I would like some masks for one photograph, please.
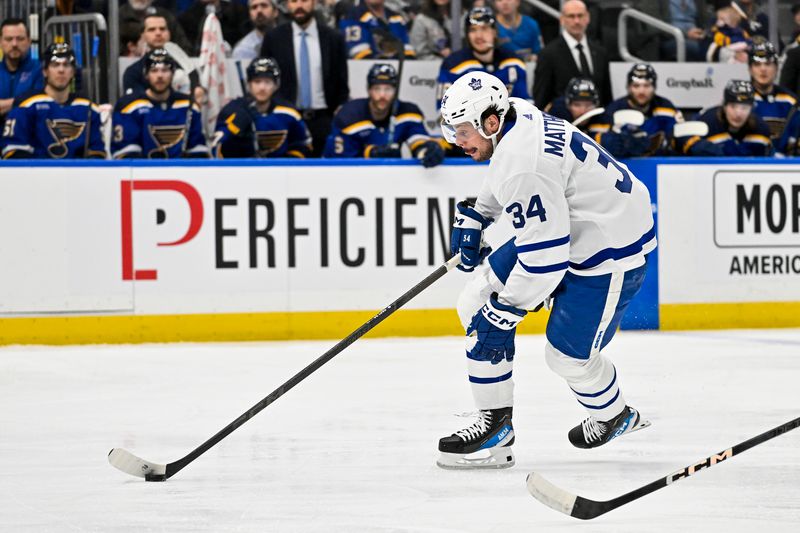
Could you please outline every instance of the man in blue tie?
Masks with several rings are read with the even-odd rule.
[[[348,100],[349,92],[347,77],[347,54],[344,38],[336,31],[322,24],[318,24],[314,17],[315,0],[286,0],[286,6],[291,22],[279,25],[265,36],[261,52],[262,57],[274,57],[282,71],[282,82],[278,93],[298,109],[312,136],[315,156],[319,156],[331,127],[333,112],[342,104]]]

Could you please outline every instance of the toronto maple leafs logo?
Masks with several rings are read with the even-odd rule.
[[[448,98],[448,96],[446,95],[442,98],[441,105],[442,107],[445,106],[446,102]]]
[[[476,91],[482,88],[482,84],[480,79],[472,78],[468,85],[474,90]]]

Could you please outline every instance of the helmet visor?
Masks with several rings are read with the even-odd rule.
[[[444,122],[441,122],[441,129],[444,137],[446,141],[454,145],[456,141],[456,132],[455,127]]]

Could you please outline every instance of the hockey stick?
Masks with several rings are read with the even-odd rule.
[[[108,459],[111,465],[120,470],[133,476],[142,477],[147,481],[164,481],[174,475],[215,445],[258,413],[302,381],[397,310],[446,274],[460,263],[460,255],[456,255],[430,274],[424,279],[318,358],[209,439],[183,458],[169,464],[159,464],[144,460],[121,448],[114,448],[109,452]]]
[[[755,446],[800,426],[800,417],[793,420],[720,452],[681,469],[664,477],[621,496],[605,501],[596,501],[573,494],[552,484],[536,472],[531,472],[527,478],[527,489],[538,500],[551,508],[579,519],[590,520],[690,476],[701,470],[712,466],[741,453]]]

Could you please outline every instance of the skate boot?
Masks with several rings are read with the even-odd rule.
[[[440,457],[437,461],[438,466],[448,469],[460,469],[507,468],[513,466],[515,461],[510,447],[514,442],[514,432],[512,422],[512,407],[480,411],[478,419],[473,425],[459,431],[450,436],[440,439],[439,444]]]
[[[617,437],[649,426],[650,422],[641,418],[636,409],[626,406],[621,414],[606,422],[597,420],[593,417],[589,417],[580,424],[569,431],[568,436],[570,442],[576,447],[585,449],[598,447]]]

